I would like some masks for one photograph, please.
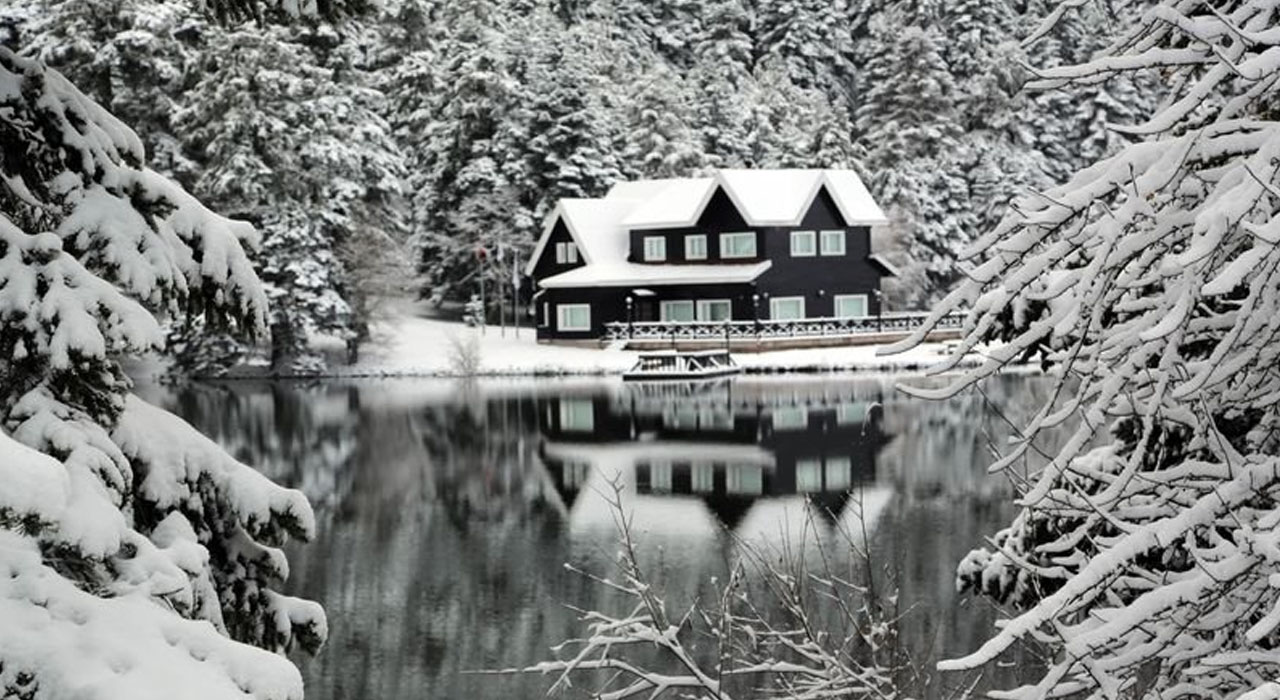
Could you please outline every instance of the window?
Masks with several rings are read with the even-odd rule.
[[[797,459],[795,476],[797,493],[807,493],[818,492],[822,490],[822,463],[817,459]]]
[[[666,241],[665,237],[644,237],[644,261],[665,261],[666,257]]]
[[[660,302],[660,321],[665,321],[690,322],[695,320],[695,305],[693,301],[664,301]]]
[[[837,406],[836,411],[837,424],[842,425],[861,423],[866,415],[866,406],[862,403],[844,403]]]
[[[772,413],[772,421],[774,430],[802,430],[808,427],[808,416],[807,409],[801,405],[793,407],[782,407],[774,409]]]
[[[731,494],[758,495],[763,491],[763,476],[761,467],[757,465],[729,465],[726,469],[726,491]]]
[[[572,264],[578,262],[578,251],[576,245],[571,242],[562,242],[556,244],[556,262],[560,264]]]
[[[756,239],[755,233],[751,232],[742,233],[720,233],[720,254],[722,258],[752,258],[757,256]]]
[[[846,240],[845,231],[841,230],[825,230],[821,232],[821,254],[825,256],[841,256],[846,254]]]
[[[694,493],[708,493],[713,491],[714,485],[714,468],[712,464],[708,463],[693,463],[691,470],[691,488]]]
[[[565,399],[560,402],[559,409],[560,427],[562,431],[589,432],[594,431],[594,408],[590,399]]]
[[[707,259],[707,239],[706,235],[700,234],[695,235],[687,235],[684,242],[685,250],[685,258],[688,260],[703,260]]]
[[[731,302],[727,300],[699,300],[697,303],[697,319],[700,321],[726,321],[731,319]]]
[[[542,305],[542,312],[540,320],[540,325],[545,327],[545,326],[549,325],[550,311],[550,306],[548,302],[544,302]]]
[[[805,301],[804,297],[776,297],[770,299],[770,318],[774,320],[793,320],[805,318]]]
[[[868,307],[867,295],[838,295],[834,297],[834,305],[835,317],[840,318],[849,318],[864,317],[868,315]]]
[[[790,235],[790,253],[792,257],[810,257],[816,255],[816,235],[814,231],[793,231]]]
[[[591,330],[590,305],[586,304],[564,304],[557,306],[557,329],[561,331],[587,331]]]
[[[658,463],[653,463],[650,468],[650,491],[658,493],[669,493],[672,489],[672,464],[668,462],[660,462]]]
[[[831,491],[843,491],[848,490],[851,484],[851,460],[847,457],[829,457],[826,461],[825,467],[826,477],[826,490]]]

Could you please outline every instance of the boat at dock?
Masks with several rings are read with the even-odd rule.
[[[632,369],[623,374],[623,379],[630,381],[686,381],[721,377],[741,373],[743,368],[736,364],[727,350],[684,351],[668,350],[643,352]]]

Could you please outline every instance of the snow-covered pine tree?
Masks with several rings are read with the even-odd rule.
[[[1125,69],[1155,74],[1172,93],[1146,122],[1126,130],[1139,141],[1080,171],[1058,189],[1021,199],[1003,222],[970,250],[986,258],[932,316],[968,308],[968,335],[949,364],[983,340],[1001,339],[984,364],[944,390],[911,392],[944,397],[977,384],[1020,357],[1040,358],[1059,382],[1052,398],[1023,430],[1023,436],[995,465],[1023,484],[1018,517],[985,548],[971,553],[960,566],[959,582],[1019,609],[979,651],[941,665],[944,670],[976,669],[1025,639],[1050,646],[1049,667],[1038,681],[1001,696],[1280,698],[1278,569],[1280,532],[1280,401],[1280,224],[1280,124],[1277,119],[1280,8],[1268,0],[1239,0],[1215,5],[1171,0],[1154,8],[1090,63],[1044,69],[1036,87],[1092,86]],[[1043,429],[1075,425],[1073,437],[1038,470],[1025,474],[1020,466]]]
[[[208,32],[204,21],[187,3],[173,0],[29,0],[38,11],[25,28],[25,37],[19,48],[21,55],[38,58],[61,73],[135,130],[143,140],[152,169],[189,184],[192,168],[174,134],[172,118],[190,81],[199,37]]]
[[[853,82],[853,38],[848,20],[849,8],[844,0],[781,0],[755,3],[753,24],[755,67],[771,57],[792,83],[799,88],[819,90],[830,98],[829,107],[842,109],[849,104]]]
[[[506,172],[514,167],[518,176],[524,149],[513,113],[519,102],[520,88],[506,33],[512,20],[492,0],[467,0],[450,4],[445,19],[450,31],[435,53],[434,89],[422,103],[400,103],[395,110],[397,135],[417,156],[411,167],[412,237],[418,253],[423,295],[438,300],[464,300],[477,290],[477,252],[482,234],[510,230],[513,222],[527,221],[532,228],[533,216],[522,209],[520,192]],[[427,77],[427,57],[416,58],[419,82]]]
[[[263,232],[262,276],[273,304],[271,321],[271,369],[288,374],[315,372],[324,365],[312,350],[313,340],[322,333],[354,345],[366,331],[359,305],[366,295],[354,286],[354,267],[378,262],[343,253],[350,250],[396,249],[399,225],[395,208],[405,165],[381,116],[381,94],[363,86],[359,71],[326,55],[342,39],[325,24],[314,28],[279,26],[234,29],[216,33],[204,55],[200,80],[187,96],[187,106],[177,117],[179,131],[203,169],[193,188],[203,200],[236,217],[252,221]],[[198,340],[184,343],[184,354],[193,359],[207,358]]]
[[[936,29],[907,23],[920,20],[905,10],[897,9],[880,15],[872,21],[872,33],[864,48],[872,57],[864,69],[867,90],[857,112],[857,129],[867,147],[866,168],[871,189],[882,203],[895,210],[893,219],[906,229],[894,238],[907,244],[906,257],[907,264],[923,268],[929,284],[899,291],[909,304],[919,304],[947,288],[958,276],[957,255],[974,236],[968,185],[954,160],[960,134],[955,111],[956,87],[942,54],[943,38]]]
[[[288,568],[280,547],[289,537],[308,538],[314,531],[313,513],[303,494],[277,487],[175,417],[134,397],[117,358],[161,345],[161,318],[196,314],[215,326],[254,332],[265,328],[267,302],[241,243],[255,240],[253,227],[216,216],[172,181],[147,168],[142,143],[135,134],[53,70],[0,47],[0,388],[0,620],[0,688],[5,696],[102,698],[221,697],[302,698],[301,675],[280,652],[296,647],[315,651],[327,635],[320,606],[279,593]]]
[[[667,68],[659,66],[652,73],[641,76],[628,92],[634,96],[628,116],[621,166],[629,178],[658,178],[687,177],[705,170],[706,160],[698,133],[686,123],[685,116],[690,113],[693,96],[683,79]]]

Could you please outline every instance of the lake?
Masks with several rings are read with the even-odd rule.
[[[984,469],[1015,423],[1027,420],[1050,387],[1037,375],[1011,374],[988,381],[983,390],[938,403],[912,399],[893,389],[898,380],[924,384],[924,378],[841,375],[744,376],[706,385],[636,386],[607,378],[463,382],[405,379],[320,383],[250,382],[143,389],[144,395],[184,417],[247,463],[311,497],[319,522],[317,541],[289,547],[289,592],[322,602],[328,612],[332,636],[320,657],[300,660],[310,700],[541,698],[552,680],[538,675],[483,675],[474,671],[522,666],[551,658],[550,647],[583,632],[569,606],[618,612],[618,597],[565,568],[566,563],[607,575],[618,550],[616,529],[602,493],[615,473],[633,518],[641,563],[674,604],[709,598],[745,543],[800,552],[823,545],[844,564],[861,565],[842,533],[870,539],[871,571],[880,587],[896,586],[903,615],[901,639],[925,672],[939,659],[975,649],[989,634],[995,614],[988,601],[956,595],[953,570],[961,557],[1007,523],[1014,512],[1006,479]],[[964,679],[933,679],[918,693],[936,698]],[[982,685],[1020,673],[1011,666],[993,669]],[[587,697],[584,686],[567,697]]]

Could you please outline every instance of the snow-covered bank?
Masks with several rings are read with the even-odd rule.
[[[523,328],[518,331],[490,326],[483,331],[452,322],[413,316],[405,316],[375,328],[374,339],[362,353],[361,359],[353,365],[331,365],[329,375],[343,377],[386,376],[449,376],[472,373],[485,376],[592,374],[621,374],[635,363],[638,353],[608,348],[600,349],[537,344],[533,328]],[[876,346],[858,346],[779,350],[759,353],[735,353],[735,359],[750,372],[840,371],[898,371],[927,367],[941,360],[945,345],[931,342],[901,354],[887,357],[876,357]]]

